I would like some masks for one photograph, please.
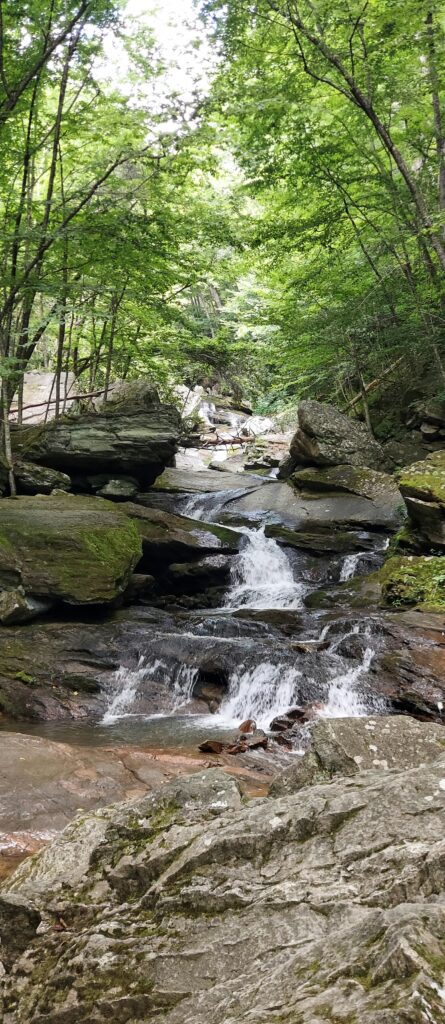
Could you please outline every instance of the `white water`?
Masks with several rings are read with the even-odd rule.
[[[150,671],[158,667],[161,663],[157,662],[149,669],[145,666],[143,657],[141,657],[136,669],[132,669],[122,666],[116,671],[115,676],[114,696],[112,697],[111,702],[102,719],[102,724],[106,725],[110,725],[123,718],[127,717],[132,714],[131,709],[133,707],[135,698],[140,685],[145,679]]]
[[[362,552],[356,552],[346,556],[343,563],[340,575],[340,582],[344,582],[354,577],[362,554]]]
[[[252,668],[236,671],[231,674],[229,685],[229,692],[218,713],[219,720],[226,724],[233,724],[252,717],[260,728],[267,729],[272,719],[298,702],[298,687],[302,674],[298,669],[289,666],[265,662]]]
[[[301,608],[305,586],[294,579],[291,565],[285,553],[273,538],[266,537],[263,529],[245,529],[247,542],[237,558],[232,571],[232,584],[226,600],[226,606],[230,608],[279,609],[292,609]]]
[[[357,665],[334,677],[330,684],[326,704],[318,711],[321,717],[335,718],[350,717],[361,717],[369,714],[369,706],[360,690],[360,682],[363,676],[368,672],[375,652],[368,646],[364,652],[362,661]]]

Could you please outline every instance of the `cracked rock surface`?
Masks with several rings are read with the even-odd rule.
[[[445,909],[443,893],[445,878],[445,754],[410,770],[369,770],[278,798],[243,799],[236,783],[216,768],[171,783],[134,804],[113,806],[73,822],[49,849],[23,865],[0,893],[0,928],[5,969],[3,1024],[81,1024],[109,1020],[139,1024],[153,1020],[174,1024],[326,1024],[438,1024],[445,1020]]]

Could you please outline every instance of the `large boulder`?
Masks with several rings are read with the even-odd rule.
[[[14,450],[21,458],[66,472],[77,477],[80,488],[85,474],[109,474],[110,478],[129,474],[145,485],[152,483],[174,456],[180,431],[180,416],[175,407],[161,403],[154,388],[145,382],[136,382],[114,394],[97,410],[84,411],[75,416],[71,414],[49,424],[15,429],[13,436]]]
[[[366,466],[372,469],[381,470],[386,469],[386,459],[381,445],[373,438],[365,425],[345,415],[331,405],[310,400],[300,402],[298,409],[298,428],[291,441],[289,452],[289,457],[285,459],[280,475],[286,477],[299,465],[335,466],[340,465]]]
[[[161,1020],[166,1024],[238,1024],[242,1021],[309,1024],[333,1021],[355,1024],[422,1024],[443,1021],[445,954],[444,859],[445,755],[411,769],[374,769],[278,798],[257,799],[243,805],[237,785],[219,770],[209,770],[172,783],[140,801],[96,812],[72,823],[54,844],[20,868],[1,893],[0,906],[1,953],[8,973],[3,980],[5,1024],[47,1024]]]
[[[110,604],[127,588],[133,569],[141,557],[142,547],[138,531],[133,523],[113,504],[104,500],[58,493],[48,496],[24,497],[4,499],[0,504],[0,584],[5,589],[14,589],[20,585],[29,596],[72,604]]]
[[[335,528],[351,526],[357,526],[396,529],[405,515],[403,502],[397,489],[384,474],[375,474],[384,481],[376,490],[373,496],[366,497],[345,489],[315,492],[311,490],[297,491],[285,481],[273,481],[245,493],[229,495],[222,511],[224,518],[243,516],[264,522],[277,523],[299,530],[306,530],[331,525]]]
[[[410,518],[414,526],[427,545],[437,548],[445,548],[445,451],[439,451],[430,454],[423,460],[402,469],[398,475],[399,486],[407,507]]]

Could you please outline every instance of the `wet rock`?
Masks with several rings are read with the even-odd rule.
[[[212,753],[219,754],[226,750],[229,745],[221,741],[213,739],[207,739],[200,744],[198,749],[204,753]]]
[[[84,498],[58,493],[53,495],[4,499],[0,505],[0,577],[8,574],[22,586],[26,594],[34,597],[72,604],[109,604],[122,594],[129,582],[132,570],[141,557],[142,548],[137,529],[115,506],[101,499]]]
[[[389,474],[380,472],[362,466],[338,465],[337,466],[307,467],[295,471],[290,478],[293,485],[300,490],[307,490],[315,492],[343,492],[357,495],[375,502],[397,507],[401,502],[401,494],[393,478]]]
[[[357,550],[363,550],[372,549],[375,542],[371,535],[360,531],[345,531],[327,528],[315,529],[311,532],[304,530],[293,530],[275,523],[266,525],[265,530],[266,536],[275,538],[282,546],[305,550],[316,554],[325,553],[351,553]]]
[[[422,1024],[425,1004],[432,1021],[442,1020],[445,923],[443,900],[443,824],[445,756],[417,768],[390,771],[380,768],[276,798],[260,799],[243,805],[238,787],[220,771],[207,771],[172,784],[130,806],[108,809],[69,826],[63,836],[31,864],[20,867],[9,890],[25,905],[30,893],[46,923],[3,981],[7,1024],[55,1024],[60,1021],[146,1019],[155,1014],[169,1024],[224,1024],[245,1019],[295,1020],[305,1024],[328,1020]],[[68,929],[57,934],[53,927],[56,912],[65,920]],[[275,969],[258,970],[259,957]]]
[[[224,555],[217,555],[207,557],[191,563],[176,563],[170,565],[168,571],[169,580],[175,587],[182,591],[199,591],[208,587],[221,585],[229,581],[231,568],[231,559]]]
[[[340,465],[364,466],[377,470],[386,469],[386,461],[382,447],[370,434],[365,425],[345,415],[333,406],[323,403],[309,400],[298,403],[298,429],[290,443],[289,456],[281,467],[280,477],[285,473],[287,477],[297,465],[335,466]]]
[[[223,479],[212,470],[197,472],[172,468],[167,468],[157,479],[154,485],[154,491],[164,491],[179,494],[196,494],[223,491],[232,491],[247,490],[257,488],[260,481],[257,477],[246,474],[240,479],[238,473],[225,472]]]
[[[140,381],[129,383],[111,395],[98,411],[83,412],[76,416],[71,414],[42,426],[16,427],[13,434],[14,449],[19,457],[26,451],[27,460],[69,473],[87,475],[93,473],[132,474],[143,484],[150,485],[170,461],[176,450],[180,427],[180,416],[175,407],[161,403],[150,382]]]
[[[388,502],[388,495],[377,495],[375,501],[355,494],[329,492],[323,495],[304,493],[299,493],[286,482],[265,482],[262,487],[234,497],[224,505],[220,517],[229,522],[239,515],[250,515],[252,523],[266,520],[268,527],[280,525],[305,534],[331,526],[331,537],[334,530],[352,527],[397,529],[404,517],[404,508],[400,498],[396,502],[395,493]]]
[[[256,723],[254,719],[248,719],[242,722],[238,728],[239,733],[244,734],[249,734],[253,733],[256,729]]]
[[[309,751],[283,771],[271,785],[270,792],[272,796],[282,796],[297,791],[303,787],[327,780],[337,775],[349,776],[365,770],[393,770],[410,769],[443,755],[445,748],[445,730],[439,725],[421,723],[409,717],[396,716],[362,718],[319,719],[310,726]]]

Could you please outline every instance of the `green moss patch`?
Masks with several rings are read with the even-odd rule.
[[[445,558],[441,556],[406,556],[397,555],[388,559],[378,574],[382,585],[382,596],[385,603],[396,607],[417,606],[423,610],[434,611],[445,611]]]

